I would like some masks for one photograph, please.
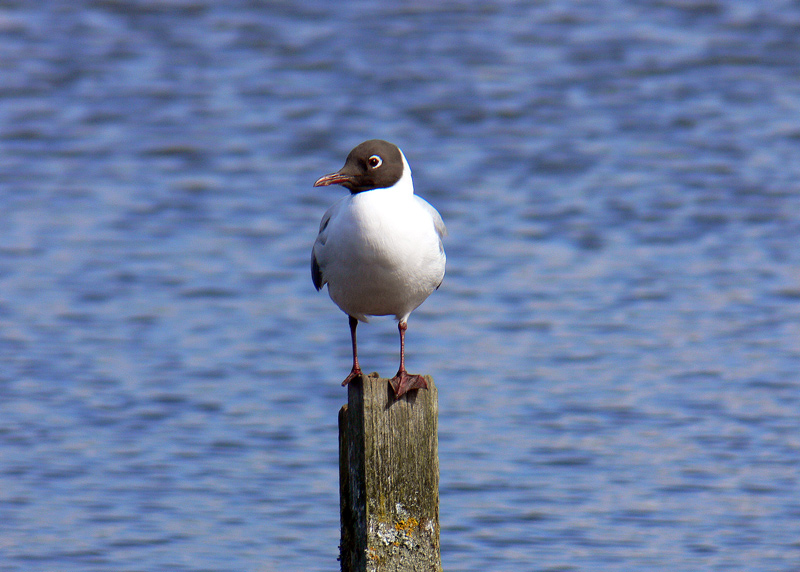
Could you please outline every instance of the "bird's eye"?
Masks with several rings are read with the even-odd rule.
[[[377,155],[373,155],[369,157],[368,162],[369,166],[373,169],[375,169],[381,166],[382,164],[382,159]]]

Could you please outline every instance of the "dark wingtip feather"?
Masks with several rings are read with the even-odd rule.
[[[312,280],[315,287],[317,291],[321,290],[323,284],[321,271],[319,265],[315,256],[312,251],[311,264],[311,270]]]

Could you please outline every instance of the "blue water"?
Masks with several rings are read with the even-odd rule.
[[[31,1],[0,4],[0,571],[326,571],[338,569],[337,411],[347,397],[339,383],[351,366],[346,317],[310,283],[308,259],[320,216],[344,190],[312,188],[315,178],[339,168],[352,145],[377,136],[400,144],[414,170],[417,191],[439,209],[448,225],[448,274],[442,287],[411,318],[407,341],[409,370],[434,375],[440,394],[442,559],[447,571],[797,571],[800,559],[800,3],[782,0],[668,0],[383,2]],[[362,366],[388,376],[398,367],[396,326],[387,318],[360,328]]]

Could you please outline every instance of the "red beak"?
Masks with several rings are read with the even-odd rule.
[[[324,176],[319,179],[314,183],[313,187],[327,186],[337,184],[343,184],[350,181],[351,177],[347,175],[336,172]]]

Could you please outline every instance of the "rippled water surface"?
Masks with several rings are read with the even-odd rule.
[[[442,558],[447,571],[660,570],[796,571],[800,566],[800,6],[796,1],[692,0],[493,2],[242,2],[86,0],[0,3],[0,571],[321,571],[338,569],[337,411],[346,398],[339,383],[350,368],[347,318],[311,284],[307,260],[321,214],[344,190],[311,188],[316,177],[339,168],[352,145],[377,136],[400,144],[414,170],[417,191],[439,209],[448,225],[448,275],[441,289],[411,317],[407,343],[409,368],[436,377],[440,398]],[[362,366],[389,376],[397,369],[397,330],[390,319],[377,319],[360,329]]]

